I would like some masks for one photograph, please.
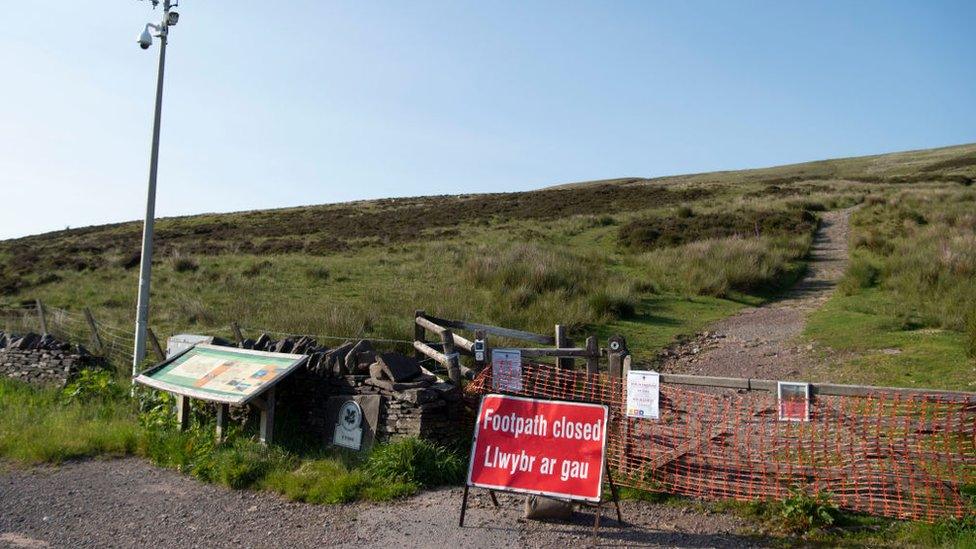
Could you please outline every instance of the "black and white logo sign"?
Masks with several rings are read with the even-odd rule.
[[[340,408],[334,434],[333,441],[335,445],[355,450],[360,450],[362,441],[362,437],[363,431],[362,426],[363,412],[361,406],[356,402],[351,400],[344,403]]]

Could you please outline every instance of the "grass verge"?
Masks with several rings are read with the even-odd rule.
[[[0,379],[0,458],[22,465],[55,464],[75,458],[136,455],[147,458],[156,465],[174,469],[204,481],[239,489],[270,490],[293,500],[314,503],[342,503],[359,500],[385,501],[414,494],[422,488],[461,483],[466,461],[463,452],[418,439],[407,439],[379,445],[366,455],[334,450],[261,445],[249,431],[233,430],[227,440],[219,443],[215,440],[213,424],[198,424],[183,433],[165,425],[173,425],[168,399],[155,399],[139,413],[140,404],[112,382],[105,384],[105,376],[97,376],[80,386],[76,384],[62,391],[32,387],[17,381]]]

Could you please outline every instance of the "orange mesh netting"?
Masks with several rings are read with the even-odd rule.
[[[539,364],[523,364],[521,390],[502,393],[539,398],[608,404],[611,413],[607,459],[618,484],[653,491],[662,491],[706,499],[752,500],[787,497],[791,489],[830,493],[837,504],[845,509],[889,517],[929,521],[972,512],[960,488],[976,483],[976,397],[961,394],[876,392],[866,396],[817,396],[812,399],[809,422],[779,421],[776,395],[764,392],[709,393],[661,383],[659,420],[627,418],[624,412],[625,380]],[[465,389],[470,397],[493,392],[490,367],[483,370]]]

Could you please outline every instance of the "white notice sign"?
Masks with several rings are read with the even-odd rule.
[[[627,376],[627,394],[626,407],[627,417],[646,419],[659,419],[659,407],[660,375],[655,372],[630,370]]]
[[[522,390],[522,381],[521,352],[517,350],[495,349],[491,350],[492,368],[492,386],[494,391],[511,392],[518,392]]]

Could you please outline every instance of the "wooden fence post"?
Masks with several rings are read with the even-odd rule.
[[[425,342],[425,330],[423,327],[416,323],[416,318],[425,316],[425,310],[416,310],[414,316],[414,341]],[[418,350],[415,350],[415,357],[418,361],[424,359],[425,355]]]
[[[240,327],[237,322],[231,322],[231,328],[233,333],[237,341],[238,347],[243,347],[244,338],[242,333]]]
[[[92,333],[93,339],[97,347],[99,353],[104,356],[105,354],[105,348],[93,316],[89,308],[85,307],[83,310],[87,323]]]
[[[571,342],[568,338],[566,334],[565,326],[557,324],[555,327],[555,346],[558,348],[567,348],[572,346]],[[570,370],[574,368],[575,362],[573,358],[567,357],[559,357],[557,360],[557,366],[561,369],[565,369]]]
[[[48,335],[48,328],[44,309],[42,303],[40,299],[36,299],[35,302],[36,304],[36,308],[39,319],[42,335]]]
[[[489,350],[487,334],[484,330],[475,330],[475,341],[482,341],[484,345],[483,352],[484,354],[482,360],[478,361],[476,358],[476,370],[480,371],[488,364],[490,364],[490,350]]]
[[[609,338],[608,343],[608,375],[611,377],[620,377],[624,376],[624,363],[625,357],[629,356],[629,351],[624,337],[616,335]]]
[[[166,359],[166,355],[162,349],[158,340],[151,328],[147,327],[147,335],[157,357],[160,361],[164,361]]]
[[[448,362],[447,367],[449,379],[458,387],[461,387],[461,380],[460,367],[458,353],[456,352],[453,334],[451,330],[444,330],[441,334],[443,349],[443,353],[447,358]]]
[[[587,366],[587,374],[595,374],[599,373],[599,366],[600,352],[597,339],[595,336],[589,336],[586,341],[586,346],[587,356],[586,360]]]

